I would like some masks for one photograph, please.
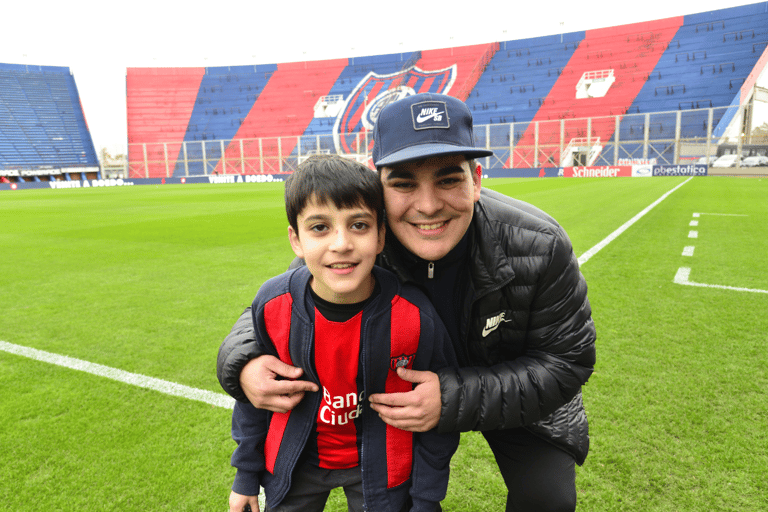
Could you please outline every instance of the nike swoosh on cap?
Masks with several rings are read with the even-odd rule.
[[[417,117],[417,121],[418,123],[422,123],[428,120],[444,114],[444,112],[434,112],[423,116],[420,113]]]

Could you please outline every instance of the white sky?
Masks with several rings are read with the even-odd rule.
[[[0,36],[0,59],[1,63],[67,66],[73,72],[96,149],[107,147],[111,153],[125,153],[127,140],[125,75],[127,67],[197,67],[259,64],[349,57],[413,51],[518,39],[627,24],[750,4],[756,2],[719,0],[644,0],[624,3],[613,0],[530,1],[490,0],[385,2],[281,0],[217,0],[176,2],[161,0],[135,0],[117,3],[89,0],[15,0],[3,6]]]

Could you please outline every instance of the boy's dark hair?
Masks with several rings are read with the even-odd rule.
[[[286,181],[285,188],[285,203],[288,220],[291,227],[298,233],[297,217],[313,195],[319,204],[327,204],[329,200],[338,208],[349,208],[357,206],[364,206],[372,210],[377,218],[378,229],[382,227],[384,220],[383,188],[378,174],[362,164],[350,159],[336,155],[313,155],[299,165]]]

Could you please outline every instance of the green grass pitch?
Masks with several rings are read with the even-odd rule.
[[[483,185],[542,207],[567,229],[579,257],[671,189],[682,185],[583,265],[598,334],[596,371],[583,391],[591,426],[591,452],[584,466],[577,469],[579,511],[750,511],[768,508],[768,180],[708,177],[637,179],[488,179]],[[215,360],[219,344],[265,279],[283,271],[292,258],[282,200],[282,184],[234,184],[21,191],[0,193],[0,340],[222,394],[215,376]],[[145,511],[224,511],[234,471],[231,467],[230,410],[0,351],[0,510]],[[503,511],[505,489],[487,446],[479,433],[463,434],[443,510]],[[343,494],[334,492],[326,510],[346,511]],[[674,282],[680,268],[691,269],[686,285]]]

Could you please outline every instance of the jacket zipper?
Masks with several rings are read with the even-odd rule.
[[[434,277],[434,262],[429,262],[428,265],[428,270],[427,275],[428,279],[433,279]]]

